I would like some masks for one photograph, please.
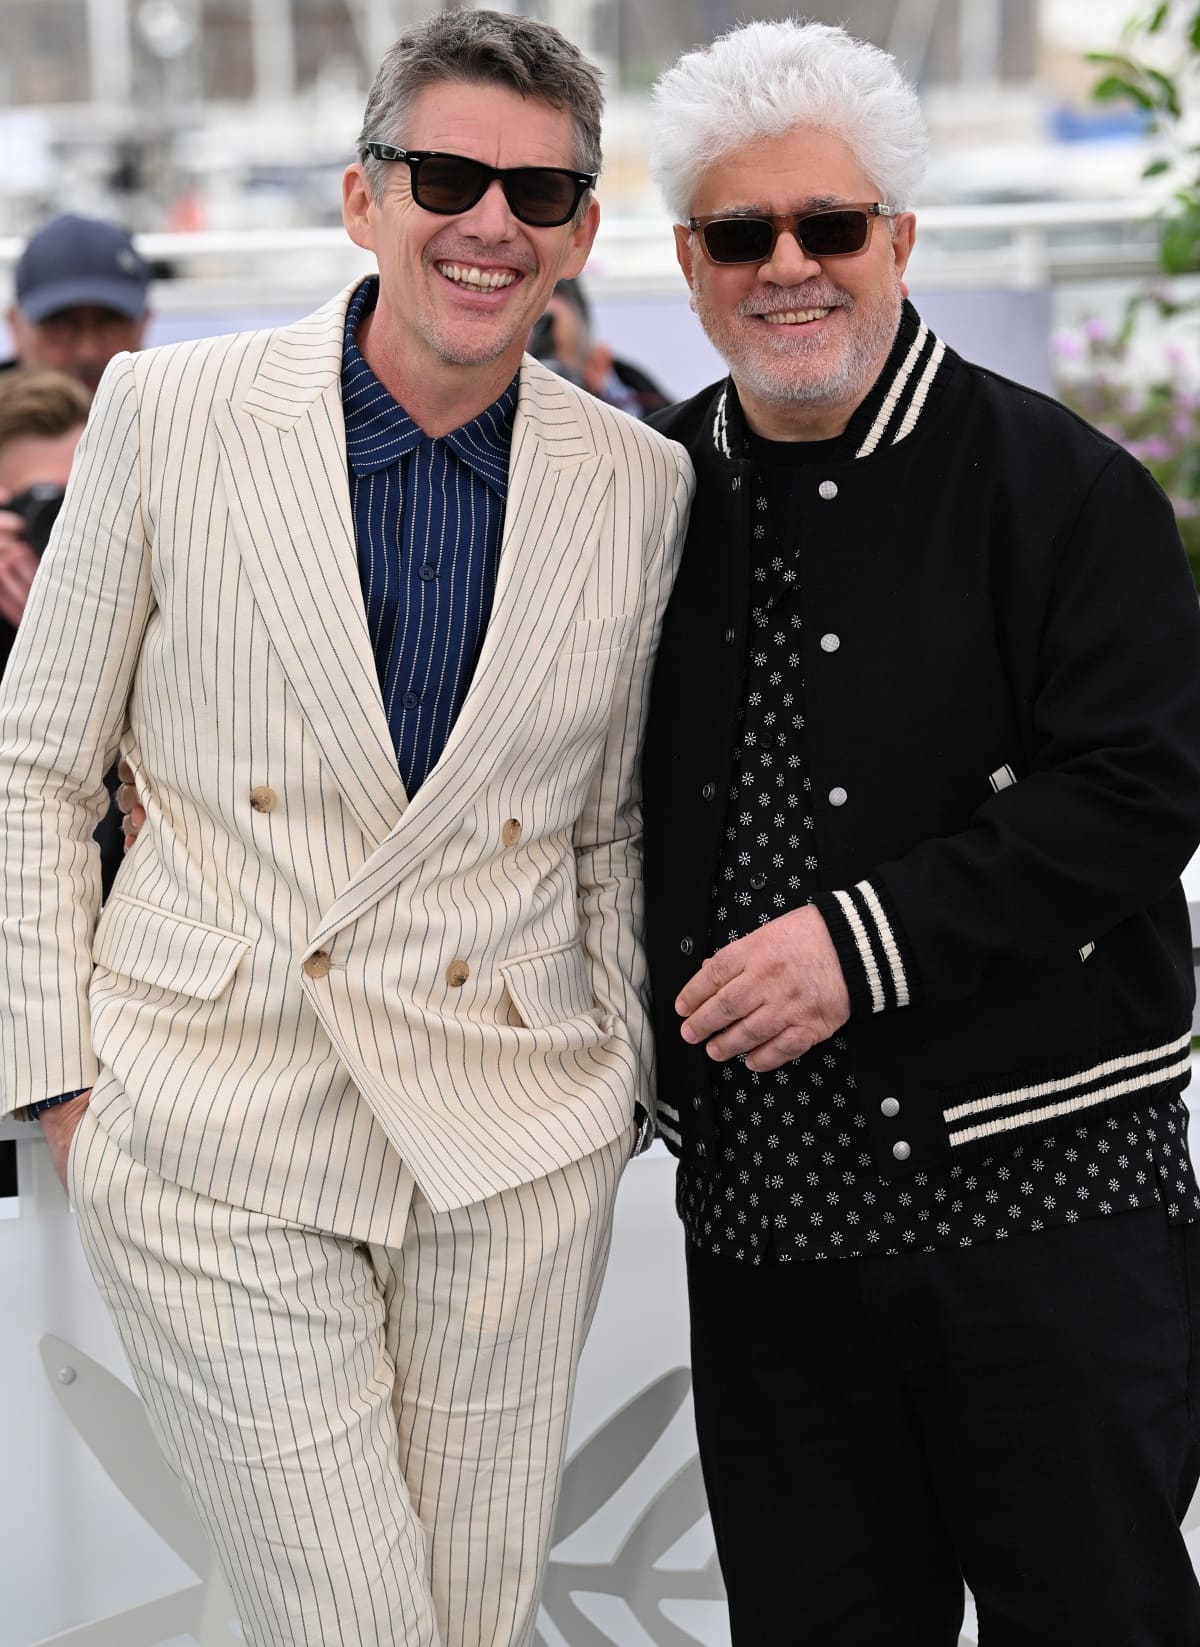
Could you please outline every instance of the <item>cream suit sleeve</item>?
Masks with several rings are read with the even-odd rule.
[[[662,513],[656,532],[647,531],[648,552],[634,631],[623,653],[603,755],[575,831],[582,938],[597,1002],[625,1022],[639,1059],[637,1100],[653,1118],[653,1050],[644,944],[642,869],[641,757],[653,662],[667,602],[679,564],[694,485],[692,466],[681,447],[667,446],[661,456],[675,471],[675,483],[660,487]]]
[[[114,359],[100,384],[53,538],[40,567],[0,690],[0,876],[0,1115],[55,1094],[92,1085],[98,1071],[90,1036],[87,991],[92,968],[91,943],[100,901],[99,850],[90,837],[108,802],[102,776],[115,757],[142,641],[154,609],[149,548],[141,492],[136,398],[130,356]]]

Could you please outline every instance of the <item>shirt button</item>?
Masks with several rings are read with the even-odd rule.
[[[830,791],[828,797],[829,803],[835,807],[840,807],[844,805],[848,798],[848,793],[843,787],[837,786]]]
[[[822,650],[826,653],[831,654],[837,651],[841,646],[840,638],[836,633],[826,633],[821,638],[819,643]]]
[[[818,488],[819,495],[823,500],[830,501],[837,497],[839,489],[837,483],[831,480],[826,480],[821,482]]]
[[[731,627],[726,629],[724,636],[726,644],[732,644],[736,637],[736,631]]]
[[[710,781],[705,783],[701,789],[701,797],[706,801],[712,800],[716,794],[716,784]]]
[[[734,476],[731,481],[731,491],[736,493],[740,488],[740,477]]]
[[[251,790],[249,799],[252,809],[259,813],[270,813],[278,803],[278,797],[275,791],[267,786],[257,786]]]
[[[691,956],[694,951],[694,943],[692,938],[689,936],[681,939],[679,947],[681,953],[685,956]]]
[[[898,1115],[900,1108],[899,1101],[893,1097],[887,1097],[881,1102],[880,1107],[882,1115],[886,1118],[891,1119]]]
[[[303,970],[308,977],[314,979],[321,979],[328,975],[332,967],[332,959],[328,952],[321,950],[315,952],[304,961]]]
[[[453,987],[461,987],[467,980],[469,976],[469,967],[465,960],[455,959],[448,965],[445,975],[447,983]]]
[[[910,1146],[907,1142],[900,1140],[895,1143],[892,1148],[892,1153],[895,1159],[899,1162],[907,1161],[911,1155],[911,1150]]]
[[[402,694],[401,703],[405,709],[416,707],[420,703],[421,699],[420,694],[414,691],[410,690]]]
[[[706,1152],[706,1147],[703,1140],[698,1140],[695,1145],[695,1153],[699,1156],[704,1156]]]
[[[522,832],[522,825],[518,819],[510,818],[502,824],[501,835],[503,843],[506,847],[513,847],[519,842]]]
[[[767,884],[767,876],[762,873],[756,873],[751,875],[750,880],[750,886],[756,890],[762,890]]]
[[[424,582],[432,581],[437,575],[436,567],[429,563],[424,563],[419,566],[417,574],[419,579]]]

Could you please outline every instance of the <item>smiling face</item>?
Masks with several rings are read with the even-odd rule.
[[[728,363],[751,427],[774,438],[828,438],[840,433],[879,375],[896,335],[902,298],[901,280],[914,242],[915,220],[907,212],[894,220],[874,219],[867,246],[861,253],[819,261],[807,255],[791,232],[780,233],[770,257],[762,264],[714,265],[708,261],[697,235],[678,225],[675,230],[677,257],[692,290],[692,304],[710,340]],[[880,200],[879,192],[842,140],[810,128],[799,128],[747,145],[707,170],[691,203],[691,215],[796,212],[842,203]]]
[[[557,279],[578,273],[586,260],[598,223],[598,208],[592,200],[580,221],[549,229],[526,226],[512,212],[496,179],[474,207],[452,218],[425,211],[413,201],[407,164],[394,163],[378,200],[372,200],[361,165],[348,167],[344,188],[344,220],[352,240],[375,253],[380,273],[380,295],[363,346],[368,362],[415,416],[412,397],[440,389],[460,403],[464,393],[486,407],[514,376],[531,328],[542,311]],[[536,166],[574,168],[571,115],[501,86],[443,82],[425,88],[415,100],[399,141],[408,148],[463,155],[497,168]]]

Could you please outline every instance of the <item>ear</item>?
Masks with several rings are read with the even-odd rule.
[[[682,224],[674,224],[673,229],[677,261],[684,275],[690,291],[693,284],[694,249],[692,231]]]
[[[600,221],[600,208],[594,194],[584,215],[572,228],[569,246],[557,277],[561,279],[573,277],[581,273],[590,254]]]
[[[346,168],[342,183],[342,210],[343,222],[350,239],[357,245],[369,251],[375,251],[374,226],[374,204],[365,171],[361,163],[355,162]]]
[[[915,243],[916,233],[916,218],[912,212],[904,212],[894,222],[892,238],[892,250],[897,276],[903,286],[903,277]],[[908,289],[904,286],[904,296]]]

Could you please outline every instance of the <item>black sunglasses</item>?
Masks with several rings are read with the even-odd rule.
[[[706,255],[713,264],[737,264],[762,263],[772,256],[780,233],[790,231],[808,256],[820,259],[852,255],[865,250],[875,218],[893,218],[900,215],[896,208],[876,202],[834,206],[805,213],[741,215],[715,215],[689,218],[687,228],[699,234]]]
[[[478,203],[494,179],[498,179],[510,209],[519,220],[531,226],[550,228],[565,225],[574,215],[585,192],[595,186],[597,175],[550,167],[494,168],[468,157],[433,151],[419,151],[371,141],[363,146],[364,153],[385,161],[406,163],[409,168],[413,200],[424,210],[446,216],[462,214]]]

